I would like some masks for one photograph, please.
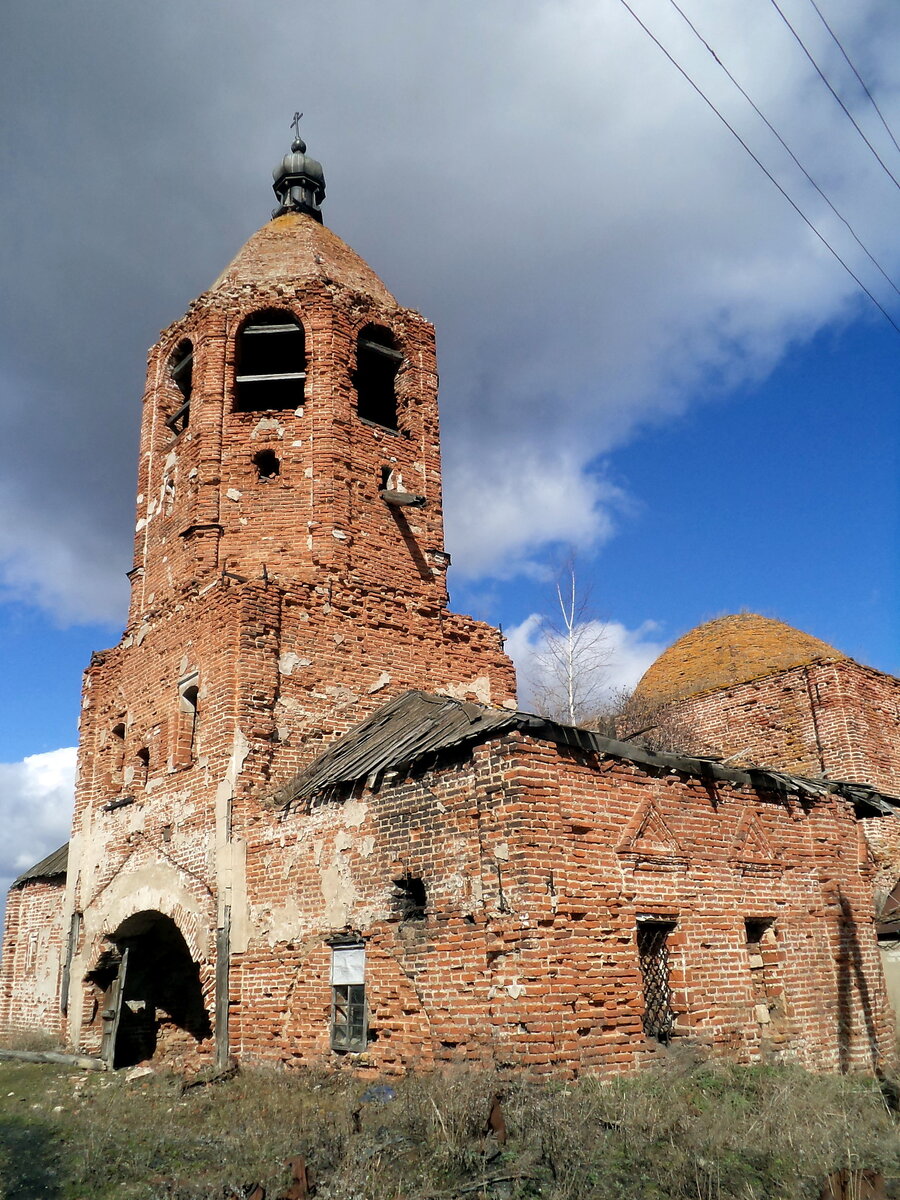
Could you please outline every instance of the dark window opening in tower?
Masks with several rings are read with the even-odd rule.
[[[294,409],[303,404],[306,373],[305,337],[302,327],[291,314],[273,311],[254,314],[248,320],[239,334],[237,348],[235,411],[242,412]]]
[[[142,747],[136,751],[135,782],[145,788],[149,780],[150,760],[150,752],[148,747]]]
[[[756,947],[765,942],[775,942],[774,927],[774,918],[746,918],[744,923],[746,944],[748,948]]]
[[[357,409],[359,417],[366,421],[391,429],[398,429],[397,404],[395,384],[398,371],[403,361],[403,355],[397,348],[392,334],[387,329],[369,324],[359,333],[357,341],[357,365],[352,379],[357,393]]]
[[[189,426],[189,420],[192,389],[193,349],[192,344],[188,339],[179,344],[169,363],[169,375],[181,394],[182,402],[166,420],[166,424],[176,436]]]
[[[199,720],[199,688],[195,685],[181,687],[179,695],[179,717],[177,727],[177,742],[175,750],[175,765],[181,767],[190,765],[195,759]]]
[[[122,787],[125,763],[125,749],[126,727],[122,721],[112,726],[110,741],[109,788],[116,791]]]
[[[278,477],[280,473],[280,460],[272,450],[263,450],[256,454],[253,459],[260,482],[266,482]]]
[[[392,897],[394,910],[400,917],[402,921],[420,921],[425,920],[427,900],[426,886],[421,878],[408,875],[394,881],[395,890]]]

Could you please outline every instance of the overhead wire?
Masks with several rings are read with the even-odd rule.
[[[900,145],[894,135],[873,95],[859,72],[847,53],[843,45],[829,24],[815,0],[809,0],[818,17],[833,40],[870,101],[895,148],[900,152]]]
[[[769,0],[797,42],[823,82],[848,118],[864,142],[895,186],[900,190],[900,182],[884,161],[828,79],[778,4],[777,0]]]
[[[716,52],[675,0],[669,0],[672,5],[718,65],[775,137],[811,185],[845,227],[858,245],[894,291],[900,296],[900,288],[882,266],[858,235],[848,220],[839,210],[801,162],[782,136],[735,77]]]
[[[874,295],[817,228],[725,117],[680,64],[636,13],[627,0],[618,0],[635,21],[724,125],[817,238],[882,314],[895,331],[900,335],[900,327]]]

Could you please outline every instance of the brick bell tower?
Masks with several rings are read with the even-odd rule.
[[[151,348],[143,404],[131,605],[120,645],[94,656],[85,677],[77,794],[67,887],[68,950],[65,983],[69,1043],[119,1063],[139,1057],[141,1038],[181,1039],[200,1053],[229,1053],[228,1013],[251,982],[254,946],[272,940],[270,883],[280,831],[269,802],[272,792],[340,734],[398,692],[416,687],[497,705],[514,705],[515,677],[497,630],[447,611],[434,330],[420,314],[400,306],[371,268],[322,222],[323,169],[307,152],[295,120],[292,148],[274,172],[278,208],[214,282]],[[183,990],[150,995],[162,976],[191,980],[196,993],[186,1009]]]

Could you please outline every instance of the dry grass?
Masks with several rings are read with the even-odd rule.
[[[900,1147],[897,1126],[873,1082],[854,1077],[813,1076],[789,1067],[742,1068],[675,1054],[653,1072],[603,1083],[591,1078],[572,1085],[497,1080],[491,1073],[463,1070],[390,1082],[395,1096],[363,1099],[368,1085],[345,1077],[253,1071],[183,1093],[178,1076],[150,1074],[139,1079],[72,1072],[45,1065],[0,1063],[0,1180],[6,1200],[218,1200],[252,1182],[262,1182],[272,1200],[288,1185],[287,1157],[305,1153],[318,1181],[317,1200],[468,1200],[482,1196],[513,1200],[539,1196],[546,1200],[771,1200],[816,1197],[825,1173],[845,1165],[883,1169],[892,1195],[900,1195]],[[502,1147],[483,1132],[492,1096],[500,1089],[510,1140]]]

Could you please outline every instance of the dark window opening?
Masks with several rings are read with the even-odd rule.
[[[183,766],[189,765],[195,757],[199,720],[199,688],[195,685],[182,688],[180,695],[180,706],[178,730],[177,765]]]
[[[302,326],[289,314],[281,312],[263,312],[252,316],[238,335],[235,411],[252,412],[270,409],[294,409],[303,404],[306,373],[305,341]]]
[[[149,779],[150,759],[150,752],[148,748],[144,747],[137,750],[136,755],[137,764],[135,776],[136,782],[145,787]]]
[[[125,724],[120,722],[111,727],[111,733],[109,753],[109,786],[111,790],[117,790],[122,786],[125,763],[125,746],[126,728]]]
[[[254,456],[253,462],[257,470],[259,482],[266,482],[279,476],[280,472],[280,460],[272,450],[262,450]]]
[[[395,890],[392,898],[395,911],[403,921],[421,921],[425,919],[427,899],[426,888],[423,880],[409,875],[394,881]]]
[[[746,918],[744,923],[746,943],[748,947],[757,947],[765,942],[774,940],[774,919]],[[770,929],[773,933],[768,936]]]
[[[189,341],[184,341],[177,348],[170,361],[169,374],[182,396],[182,404],[166,419],[166,424],[176,436],[189,426],[190,407],[192,391],[193,346]]]
[[[662,1043],[669,1042],[674,1026],[674,1016],[670,983],[670,967],[668,941],[675,923],[664,921],[641,921],[638,926],[637,939],[639,963],[642,979],[644,999],[643,1027],[645,1035]]]
[[[392,334],[386,329],[369,324],[360,333],[357,340],[357,365],[353,377],[353,382],[357,392],[358,416],[365,420],[392,429],[398,429],[397,402],[395,384],[397,373],[403,361],[403,355],[397,348]]]

